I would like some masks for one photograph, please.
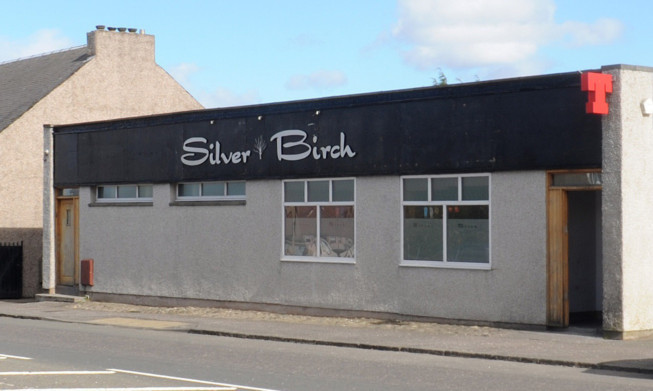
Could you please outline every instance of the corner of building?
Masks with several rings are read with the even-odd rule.
[[[653,285],[649,282],[653,281],[653,242],[649,237],[650,223],[653,219],[653,205],[650,201],[650,196],[653,192],[653,116],[646,102],[653,103],[653,68],[625,65],[614,65],[601,68],[603,72],[613,75],[613,92],[607,97],[611,112],[603,118],[603,214],[604,290],[604,329],[607,336],[616,336],[621,339],[630,338],[641,333],[648,335],[653,328]]]

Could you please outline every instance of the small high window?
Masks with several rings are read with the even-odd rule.
[[[153,197],[153,186],[150,184],[143,184],[139,185],[105,185],[97,186],[96,191],[96,198],[97,202],[151,202]]]
[[[197,182],[181,183],[177,184],[177,190],[176,195],[178,201],[201,201],[224,200],[244,200],[246,196],[246,187],[244,181],[218,181],[216,182]]]

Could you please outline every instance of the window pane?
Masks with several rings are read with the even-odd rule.
[[[199,197],[200,193],[200,184],[196,183],[192,184],[179,184],[178,187],[178,196],[183,197]]]
[[[458,180],[457,176],[452,178],[436,178],[432,179],[432,200],[435,201],[458,200]]]
[[[403,193],[404,201],[428,201],[428,182],[427,178],[406,178],[403,182]]]
[[[211,197],[223,197],[225,194],[225,182],[213,182],[211,183],[202,183],[202,196]]]
[[[118,186],[118,198],[136,198],[137,194],[137,187],[133,185],[128,185],[130,186]]]
[[[304,186],[305,182],[301,181],[295,181],[291,182],[284,182],[284,202],[305,202],[304,193]]]
[[[308,181],[308,202],[329,202],[329,181]]]
[[[478,206],[447,206],[447,261],[454,262],[489,263],[489,207],[485,205]]]
[[[61,192],[62,196],[78,196],[79,194],[79,189],[77,188],[63,188]]]
[[[576,186],[580,187],[587,186],[598,186],[602,184],[602,176],[600,172],[592,172],[590,173],[557,173],[553,175],[553,186]]]
[[[246,194],[246,187],[245,182],[228,182],[227,185],[227,195],[230,196],[245,196]]]
[[[284,254],[291,256],[317,256],[316,237],[317,239],[317,211],[315,206],[285,206],[284,238],[285,242],[284,249]]]
[[[354,180],[335,180],[332,182],[333,186],[332,193],[333,191],[332,197],[334,202],[339,202],[354,201]]]
[[[404,206],[404,260],[422,260],[443,261],[443,206]]]
[[[480,177],[462,177],[462,200],[489,200],[489,177],[485,176]]]
[[[323,257],[333,257],[354,258],[354,206],[322,206],[320,210],[320,250],[319,255]]]
[[[138,197],[141,198],[152,198],[153,196],[153,186],[151,185],[142,185],[138,186]]]
[[[99,186],[97,191],[98,197],[99,199],[110,198],[116,198],[116,187],[114,186]]]

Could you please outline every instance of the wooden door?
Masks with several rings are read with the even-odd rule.
[[[79,282],[78,249],[78,198],[73,197],[58,199],[57,206],[57,265],[58,283],[62,285],[74,286]]]
[[[554,327],[565,327],[569,325],[568,248],[568,206],[566,189],[549,189],[547,199],[547,245],[548,249],[547,270],[547,325]]]

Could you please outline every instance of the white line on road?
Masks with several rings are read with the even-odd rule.
[[[126,388],[52,388],[48,389],[44,388],[24,389],[20,391],[235,391],[235,388],[213,387],[128,387]],[[8,390],[0,390],[1,391],[10,391]]]
[[[31,358],[24,357],[20,356],[17,356],[5,354],[0,353],[0,357],[7,358],[22,360],[31,360]]]
[[[275,390],[238,385],[222,383],[213,382],[200,380],[185,378],[169,376],[140,372],[124,370],[116,369],[107,369],[119,373],[133,374],[136,375],[152,377],[164,379],[181,381],[188,382],[226,387],[230,387],[233,389],[239,389],[257,391],[278,391]]]
[[[45,375],[94,375],[111,374],[115,374],[116,372],[108,370],[106,371],[39,371],[5,372],[0,372],[0,376],[22,376]]]

